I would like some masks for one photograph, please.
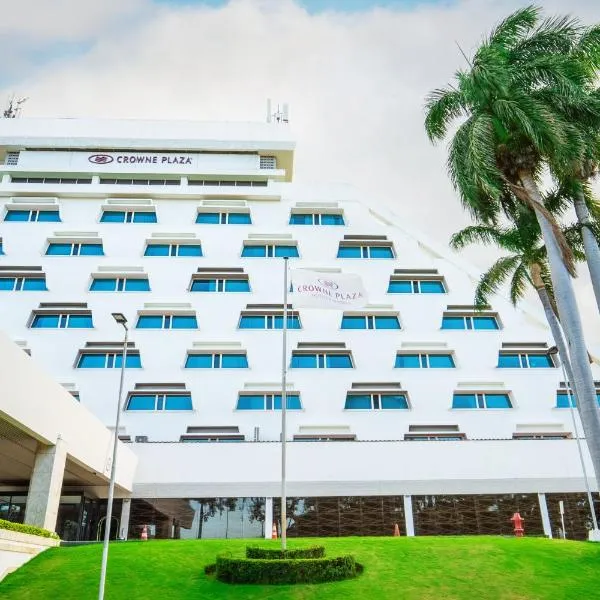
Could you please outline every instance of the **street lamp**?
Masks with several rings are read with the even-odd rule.
[[[121,403],[127,354],[128,335],[127,318],[121,313],[111,313],[116,322],[124,328],[124,332],[123,350],[117,406],[114,434],[114,441],[112,457],[106,519],[105,524],[100,581],[98,599],[103,600],[106,576],[109,544],[116,472],[116,464],[118,444],[118,436],[120,420]]]

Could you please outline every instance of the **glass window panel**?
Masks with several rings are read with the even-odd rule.
[[[299,316],[288,316],[288,321],[287,323],[288,329],[300,329],[301,327]]]
[[[37,221],[42,222],[60,222],[59,211],[50,211],[42,210],[38,212]]]
[[[371,395],[353,395],[347,395],[345,403],[345,409],[371,409],[372,405],[372,400]]]
[[[237,408],[239,410],[264,410],[265,404],[265,399],[263,395],[241,395],[238,397]]]
[[[512,406],[510,402],[509,396],[506,394],[485,394],[486,408],[490,409],[505,408],[511,408]]]
[[[59,322],[59,315],[37,315],[35,316],[31,326],[33,328],[58,328]]]
[[[367,328],[365,316],[343,316],[341,325],[341,329],[365,329]]]
[[[454,368],[455,366],[454,360],[452,354],[432,354],[428,356],[429,360],[429,368]]]
[[[7,210],[4,221],[18,221],[25,222],[29,221],[30,217],[31,211],[27,210]]]
[[[408,409],[408,403],[405,395],[399,394],[381,394],[381,409]]]
[[[12,278],[0,277],[0,290],[5,291],[11,291],[14,289],[15,283],[15,278]]]
[[[207,213],[201,212],[197,214],[196,223],[205,224],[219,224],[220,220],[220,216],[219,213]]]
[[[547,354],[528,354],[527,359],[528,357],[529,368],[550,368],[554,366],[551,357]]]
[[[361,248],[358,246],[339,246],[337,254],[337,258],[361,258]]]
[[[191,395],[173,395],[167,394],[165,398],[164,410],[192,410],[192,400]]]
[[[153,212],[135,212],[133,216],[133,223],[157,223],[157,217],[156,213],[152,211]]]
[[[196,292],[212,292],[216,291],[216,279],[207,280],[193,280],[191,288],[191,291]]]
[[[461,329],[466,329],[465,322],[465,318],[460,316],[444,316],[442,322],[442,329],[455,329],[453,330]]]
[[[141,361],[141,355],[138,353],[128,353],[126,360],[126,368],[142,368]],[[122,361],[123,353],[118,353],[114,354],[114,358],[111,362],[111,358],[109,355],[108,363],[108,367],[121,368],[122,366]]]
[[[400,329],[400,326],[398,318],[394,316],[375,316],[375,323],[376,329]]]
[[[185,365],[185,368],[212,368],[213,362],[213,354],[188,354]]]
[[[420,368],[421,366],[420,358],[418,354],[398,354],[396,357],[395,368]]]
[[[67,328],[93,328],[92,316],[90,315],[69,315],[68,319]]]
[[[45,279],[41,278],[23,278],[23,285],[22,289],[25,291],[47,291],[46,283]]]
[[[390,280],[388,287],[388,293],[404,293],[409,294],[413,293],[412,285],[412,281],[400,281]]]
[[[557,408],[569,408],[569,395],[566,393],[557,393],[556,400],[556,404]],[[571,399],[573,408],[576,406],[576,399],[572,394]]]
[[[104,211],[101,216],[100,222],[104,222],[123,223],[125,220],[125,211]]]
[[[330,354],[326,356],[326,368],[352,368],[352,363],[350,355],[342,354]]]
[[[299,255],[297,246],[293,245],[276,245],[274,255],[276,257],[298,257]]]
[[[291,410],[298,410],[302,409],[299,395],[295,394],[286,394],[286,409]],[[281,394],[279,394],[274,396],[274,410],[281,410],[282,402],[282,398]]]
[[[444,285],[443,285],[442,281],[420,280],[420,292],[424,294],[431,293],[445,293]]]
[[[147,395],[137,394],[130,396],[127,405],[127,410],[155,410],[156,402],[156,395]]]
[[[251,329],[265,329],[265,317],[260,315],[243,315],[240,320],[239,327],[241,330],[246,328]]]
[[[266,257],[266,246],[256,246],[244,245],[242,253],[242,257]]]
[[[317,368],[317,354],[292,354],[291,367],[293,368]]]
[[[248,368],[248,362],[246,354],[222,354],[222,362],[221,364],[222,368]]]
[[[521,368],[520,358],[519,354],[506,354],[500,353],[498,359],[498,368]]]
[[[342,215],[338,214],[321,214],[320,217],[321,225],[345,225],[344,220]]]
[[[125,291],[150,291],[149,279],[126,279],[125,284]]]
[[[197,329],[198,326],[196,317],[192,315],[173,315],[171,321],[171,327],[174,329]]]
[[[90,288],[91,291],[114,291],[116,288],[116,279],[96,278],[92,280]]]
[[[228,213],[228,224],[251,224],[251,217],[249,213]]]
[[[201,245],[197,244],[182,244],[178,246],[178,256],[202,256],[202,250]]]
[[[46,255],[71,255],[73,243],[50,243],[47,249]]]
[[[81,354],[76,368],[105,368],[106,362],[106,354]]]
[[[168,244],[147,244],[144,255],[147,256],[168,256],[170,247]]]
[[[249,280],[243,279],[225,279],[225,292],[249,292],[250,290]]]
[[[475,394],[454,394],[453,399],[452,408],[459,409],[466,409],[477,408],[477,399]]]
[[[141,315],[138,319],[136,326],[137,328],[141,328],[160,329],[163,327],[163,315]]]
[[[313,225],[313,214],[299,214],[295,213],[290,215],[289,225]]]
[[[485,316],[474,316],[473,319],[474,329],[479,330],[495,330],[499,329],[497,321],[495,317]]]
[[[394,258],[393,251],[391,247],[383,246],[370,246],[370,258]]]
[[[87,256],[92,255],[104,255],[102,244],[82,244],[80,248],[79,254]]]

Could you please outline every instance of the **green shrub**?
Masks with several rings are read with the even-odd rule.
[[[59,539],[59,536],[55,533],[45,529],[35,526],[22,524],[0,519],[0,529],[10,530],[13,531],[42,537],[55,539]]]
[[[278,560],[264,559],[231,558],[218,555],[216,565],[216,576],[218,580],[228,583],[285,584],[317,583],[342,580],[356,577],[357,569],[354,557],[350,555],[332,558],[284,559]]]
[[[246,549],[246,558],[253,559],[279,560],[282,559],[296,559],[323,558],[325,555],[325,546],[312,546],[303,548],[287,550],[264,548],[253,546],[248,546]]]

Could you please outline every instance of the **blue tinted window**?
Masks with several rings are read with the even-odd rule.
[[[276,245],[274,253],[275,257],[298,257],[299,255],[297,246],[289,245]]]
[[[105,278],[93,278],[90,288],[91,291],[114,291],[116,288],[116,279],[112,278],[107,279]]]
[[[171,318],[171,327],[174,329],[196,329],[198,326],[196,317],[192,315],[173,315]]]
[[[495,330],[499,329],[498,324],[495,317],[478,316],[473,316],[474,329],[479,330]]]
[[[569,395],[566,393],[557,393],[556,399],[557,403],[556,404],[557,408],[569,408]],[[570,397],[571,399],[571,403],[573,407],[576,407],[577,405],[575,396],[572,393]]]
[[[407,400],[405,396],[401,394],[392,394],[386,395],[382,394],[380,398],[381,398],[381,409],[408,409],[408,404]]]
[[[393,252],[391,247],[385,246],[369,246],[370,252],[370,258],[394,258]]]
[[[371,409],[372,405],[372,400],[371,395],[347,395],[345,405],[345,409]]]
[[[266,257],[266,246],[248,246],[244,245],[242,252],[242,257]]]
[[[367,329],[367,320],[365,316],[354,316],[343,316],[341,325],[341,329]]]
[[[186,359],[185,368],[212,368],[213,362],[213,354],[189,354]]]
[[[5,253],[3,247],[3,243],[1,239],[0,240],[0,255],[4,255]]]
[[[466,329],[465,321],[465,317],[455,316],[444,316],[442,322],[442,329]]]
[[[72,243],[50,243],[47,249],[46,255],[71,255],[72,251]]]
[[[291,410],[298,410],[302,409],[299,395],[287,393],[286,396],[286,409]],[[275,411],[276,410],[281,410],[282,402],[282,398],[281,394],[279,394],[274,396],[273,401]]]
[[[37,220],[41,222],[60,222],[60,217],[58,211],[48,211],[42,210],[44,211],[39,211],[37,216]]]
[[[244,279],[225,279],[225,292],[249,292],[250,288],[249,281]]]
[[[424,294],[431,293],[445,293],[444,285],[442,281],[428,280],[422,280],[419,282],[420,288],[420,292]]]
[[[92,316],[90,315],[69,315],[67,325],[68,328],[93,328]]]
[[[125,279],[125,291],[150,291],[149,279]]]
[[[511,408],[511,404],[508,394],[491,394],[487,393],[489,394],[485,394],[485,400],[486,408],[490,409],[503,408]]]
[[[326,356],[326,368],[352,368],[352,363],[350,355],[340,354],[331,354]]]
[[[429,368],[454,368],[455,366],[454,360],[451,354],[432,354],[428,356],[429,364]]]
[[[498,368],[521,368],[521,363],[519,354],[499,354],[498,361]]]
[[[452,408],[459,409],[466,409],[477,408],[477,399],[475,394],[454,394],[453,399]]]
[[[171,395],[167,394],[165,397],[164,410],[193,410],[191,395]]]
[[[300,321],[298,316],[287,316],[287,329],[301,329]],[[277,315],[273,317],[273,322],[272,328],[277,329],[283,329],[283,316]]]
[[[81,354],[77,367],[80,368],[105,368],[106,362],[106,354]]]
[[[317,358],[316,354],[292,354],[291,365],[292,368],[317,368]]]
[[[128,400],[127,406],[127,410],[154,410],[156,405],[156,395],[150,395],[136,394],[130,396]]]
[[[240,320],[239,327],[241,329],[245,328],[254,329],[265,329],[265,316],[243,315]]]
[[[31,211],[27,210],[7,210],[4,221],[29,221],[30,217]]]
[[[125,221],[125,211],[104,211],[101,216],[100,222],[111,222],[113,223],[117,222],[121,223]]]
[[[528,362],[530,368],[550,368],[554,366],[552,360],[548,354],[527,354]]]
[[[197,214],[196,223],[209,224],[220,224],[220,213],[207,213],[201,212]]]
[[[136,353],[128,353],[126,359],[126,368],[141,368],[141,358],[140,354]],[[123,355],[120,353],[115,355],[114,360],[112,363],[112,367],[117,368],[122,368],[122,361]],[[111,361],[109,356],[109,368],[111,365]]]
[[[413,292],[412,281],[400,281],[390,280],[388,287],[388,293],[405,293],[409,294]]]
[[[163,324],[163,315],[141,315],[138,319],[136,327],[139,328],[145,328],[158,329],[162,328]]]
[[[157,216],[155,212],[135,212],[133,215],[133,223],[157,223]]]
[[[374,316],[375,324],[377,329],[400,329],[400,325],[397,317],[393,316]]]
[[[81,244],[78,254],[87,256],[92,255],[104,255],[102,244]]]
[[[291,214],[289,222],[290,225],[313,225],[313,214]]]
[[[342,215],[338,214],[321,214],[320,219],[321,225],[344,225],[344,219]]]
[[[248,368],[248,362],[246,354],[223,354],[221,360],[221,368]]]
[[[170,248],[169,244],[147,244],[144,255],[147,256],[169,256]]]
[[[237,408],[239,410],[264,410],[265,404],[265,399],[263,395],[241,395],[238,397]]]
[[[46,283],[45,279],[39,278],[24,278],[22,288],[25,291],[47,291]]]
[[[5,291],[11,291],[14,289],[15,285],[15,278],[0,277],[0,290]]]
[[[202,256],[202,247],[198,244],[182,244],[178,246],[178,256]]]
[[[251,217],[249,213],[228,213],[228,224],[251,224]]]
[[[35,316],[31,326],[33,328],[58,328],[59,324],[59,315],[37,315]]]
[[[191,291],[196,292],[212,292],[216,291],[216,279],[211,279],[209,280],[192,280]]]
[[[417,354],[398,354],[396,357],[395,368],[421,368],[420,356]]]
[[[339,258],[361,258],[361,248],[358,246],[339,246],[337,256]]]

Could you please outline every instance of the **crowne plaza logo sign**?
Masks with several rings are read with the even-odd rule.
[[[104,165],[112,163],[121,164],[134,165],[138,164],[143,165],[147,164],[158,165],[192,165],[192,156],[188,155],[166,154],[142,153],[99,153],[88,155],[88,161],[93,164],[100,165]]]

